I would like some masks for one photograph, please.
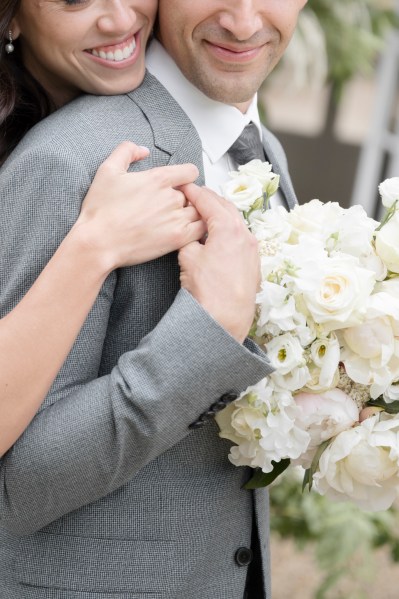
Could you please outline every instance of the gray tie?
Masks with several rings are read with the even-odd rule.
[[[265,155],[263,146],[260,137],[258,127],[251,121],[244,129],[241,134],[228,151],[229,154],[238,165],[242,165],[254,159],[259,159],[265,162]]]

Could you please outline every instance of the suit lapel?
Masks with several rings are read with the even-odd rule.
[[[140,108],[147,118],[154,134],[154,144],[157,148],[170,156],[169,164],[192,163],[198,167],[200,174],[196,182],[200,185],[204,185],[204,172],[202,154],[202,145],[197,132],[189,118],[179,105],[155,77],[147,72],[142,85],[128,95]]]
[[[152,129],[154,137],[154,145],[160,150],[170,156],[169,164],[192,163],[198,167],[200,174],[196,182],[200,185],[205,185],[201,141],[197,132],[189,118],[179,105],[155,77],[147,72],[141,86],[128,95],[140,108],[145,115]],[[297,204],[296,196],[287,170],[284,166],[285,158],[270,135],[263,135],[263,143],[266,154],[273,167],[274,172],[280,175],[280,189],[290,210]]]
[[[280,186],[279,188],[283,195],[289,208],[292,209],[298,204],[294,189],[287,170],[282,167],[282,159],[278,157],[273,144],[270,141],[268,137],[264,135],[263,140],[264,149],[269,162],[272,164],[272,171],[280,175]]]

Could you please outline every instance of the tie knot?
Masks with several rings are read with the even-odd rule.
[[[238,165],[242,165],[252,160],[256,159],[265,160],[265,155],[258,129],[254,123],[250,122],[244,129],[237,139],[232,145],[228,151],[229,154]]]

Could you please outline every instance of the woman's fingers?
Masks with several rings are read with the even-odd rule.
[[[132,142],[126,141],[118,145],[104,162],[102,166],[116,172],[126,172],[128,169],[131,163],[141,160],[149,156],[149,149],[143,146],[139,146]]]
[[[156,181],[162,187],[169,187],[176,188],[193,182],[198,177],[199,173],[198,168],[192,164],[181,164],[179,165],[169,165],[161,167],[157,167],[147,171],[151,178]]]
[[[187,242],[185,243],[190,243],[194,241],[198,241],[202,240],[207,231],[206,225],[203,220],[191,221],[187,226]]]

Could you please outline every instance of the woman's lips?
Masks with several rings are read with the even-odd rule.
[[[117,44],[104,46],[99,46],[85,51],[89,53],[94,57],[102,59],[103,61],[116,62],[121,62],[127,60],[132,57],[136,49],[137,45],[135,36],[131,36],[126,40]]]

